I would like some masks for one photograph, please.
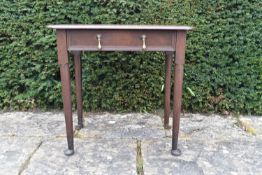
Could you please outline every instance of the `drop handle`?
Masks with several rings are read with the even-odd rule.
[[[96,37],[98,42],[98,46],[97,46],[100,51],[102,49],[101,42],[101,34],[98,34]]]
[[[146,48],[146,35],[142,35],[141,38],[143,43],[142,44],[142,50],[145,50]]]

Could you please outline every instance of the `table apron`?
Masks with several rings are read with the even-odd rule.
[[[176,31],[162,30],[164,31],[154,30],[85,30],[77,29],[75,30],[67,30],[67,46],[69,51],[175,51],[176,37]],[[143,42],[142,36],[146,36]],[[100,36],[100,43],[98,37],[98,36]]]

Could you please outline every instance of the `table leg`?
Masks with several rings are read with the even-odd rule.
[[[172,155],[177,156],[181,155],[181,151],[178,148],[178,136],[179,132],[180,116],[181,108],[182,94],[183,76],[185,57],[186,35],[186,31],[179,31],[177,32],[176,51],[175,65],[174,88],[174,92],[173,111],[173,121],[172,140],[172,149],[171,151]]]
[[[83,129],[83,113],[82,96],[82,76],[81,59],[81,52],[79,51],[75,52],[73,52],[74,57],[75,71],[76,90],[77,107],[78,125],[76,125],[75,129],[80,130],[82,127]]]
[[[165,67],[165,93],[164,110],[164,128],[166,129],[170,129],[169,123],[170,109],[170,104],[171,86],[171,69],[173,57],[174,52],[166,52]]]
[[[68,144],[68,149],[64,150],[64,154],[68,156],[74,154],[74,149],[73,130],[72,110],[71,98],[70,81],[69,63],[68,60],[68,55],[66,43],[66,31],[64,30],[57,30],[57,40],[58,56],[58,60],[60,67],[60,71],[62,87],[63,104],[64,110],[65,119],[66,127],[67,140]]]

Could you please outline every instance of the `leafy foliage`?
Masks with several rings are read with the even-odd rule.
[[[262,2],[258,0],[240,0],[236,1],[216,0],[86,0],[65,0],[41,1],[23,0],[19,1],[11,0],[1,0],[0,5],[0,108],[7,109],[62,108],[62,103],[59,70],[56,57],[56,50],[55,35],[53,31],[45,27],[49,24],[68,24],[72,23],[95,24],[178,24],[194,26],[195,30],[188,35],[185,71],[185,76],[183,100],[183,108],[188,111],[199,112],[218,112],[229,111],[245,113],[262,114]],[[84,104],[85,110],[144,111],[150,111],[163,106],[164,64],[164,55],[160,53],[124,53],[120,52],[100,53],[91,52],[83,54],[83,70]],[[73,68],[70,73],[73,80]],[[71,87],[74,91],[74,83]]]

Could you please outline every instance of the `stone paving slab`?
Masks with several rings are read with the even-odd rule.
[[[158,140],[142,141],[142,150],[144,162],[144,175],[156,175],[160,174],[167,175],[219,175],[223,174],[232,175],[258,175],[262,174],[262,140],[246,139],[241,140],[221,141],[213,142],[210,140],[206,142],[200,141],[184,140],[179,142],[179,146],[182,151],[182,155],[179,157],[175,157],[170,154],[171,144],[171,139],[162,139]]]
[[[86,140],[75,139],[75,155],[68,157],[63,154],[63,149],[67,147],[64,139],[58,139],[50,141],[45,141],[37,151],[31,159],[30,164],[26,170],[21,175],[42,175],[43,173],[46,175],[124,175],[136,175],[136,144],[134,140],[120,139],[84,139]]]
[[[56,136],[65,136],[65,124],[64,120],[63,113],[46,112],[44,113],[22,112],[6,112],[8,113],[4,113],[0,114],[0,121],[1,125],[0,130],[0,136],[23,136],[21,137],[30,136],[43,136],[47,137],[47,136],[51,137]]]
[[[207,116],[199,114],[186,114],[185,116],[181,118],[180,125],[180,134],[179,136],[183,139],[184,139],[207,140],[205,139],[214,140],[229,140],[241,137],[250,137],[250,134],[246,132],[238,126],[237,120],[235,118],[231,117],[222,117],[218,115],[215,115],[215,114]],[[165,131],[167,137],[171,137],[172,135],[172,130],[170,129]],[[172,118],[170,118],[170,124],[172,124]]]
[[[260,116],[240,116],[239,119],[243,128],[244,129],[248,132],[261,138],[262,138],[262,117]]]
[[[23,169],[23,168],[27,166],[27,162],[32,154],[36,151],[41,144],[41,139],[39,138],[30,138],[10,137],[1,137],[0,142],[0,175],[16,175],[20,173]]]
[[[150,114],[133,113],[129,114],[112,114],[108,113],[94,114],[91,113],[84,116],[84,128],[77,133],[79,137],[84,138],[88,137],[89,138],[135,138],[139,139],[144,138],[161,138],[165,137],[165,133],[161,119],[159,116]],[[5,113],[1,114],[0,121],[3,127],[0,128],[0,136],[33,136],[54,137],[58,137],[65,136],[66,131],[65,130],[64,114],[61,112],[57,113],[47,112],[43,113],[21,112],[12,112],[10,113]],[[77,118],[75,114],[73,116],[75,126],[77,123]]]
[[[79,134],[80,134],[81,138],[84,137],[108,138],[130,138],[139,139],[148,138],[146,139],[155,138],[165,138],[165,132],[160,116],[144,113],[118,114],[103,113],[98,115],[92,115],[86,118],[84,122],[84,128],[80,130]]]

